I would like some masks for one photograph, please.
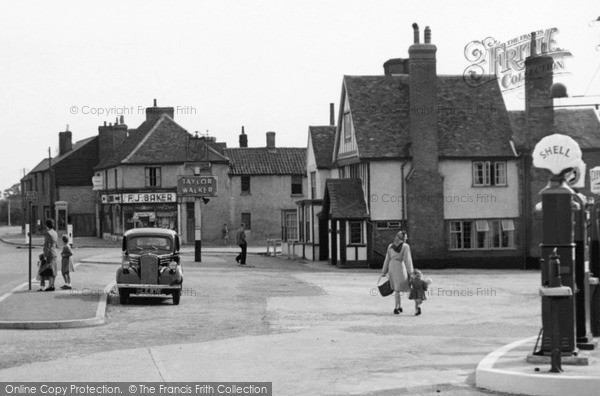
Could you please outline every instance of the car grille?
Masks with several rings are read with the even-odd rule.
[[[145,255],[140,258],[140,268],[141,284],[158,284],[158,275],[159,257],[154,255]]]
[[[164,257],[159,257],[159,265],[164,266],[168,265],[172,259],[168,256]],[[135,266],[139,266],[140,262],[140,256],[135,257],[131,256],[129,258],[130,265]]]

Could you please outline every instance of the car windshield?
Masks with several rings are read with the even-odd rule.
[[[134,236],[127,239],[127,248],[128,252],[133,253],[138,253],[142,251],[157,251],[170,252],[172,249],[172,243],[171,239],[167,237],[155,236]]]

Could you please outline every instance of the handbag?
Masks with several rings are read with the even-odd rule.
[[[379,279],[378,282],[378,288],[380,293],[383,297],[391,295],[393,292],[393,290],[391,286],[389,278],[386,277],[382,275]],[[381,278],[385,278],[385,281],[382,282]]]

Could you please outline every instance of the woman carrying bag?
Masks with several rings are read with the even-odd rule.
[[[387,252],[382,270],[382,277],[389,273],[389,278],[391,286],[394,291],[395,301],[395,307],[393,313],[398,314],[403,311],[401,307],[401,303],[400,292],[404,292],[408,293],[410,289],[409,281],[410,275],[413,271],[413,265],[410,247],[406,242],[406,235],[404,231],[399,231],[396,235],[394,241],[387,247]]]

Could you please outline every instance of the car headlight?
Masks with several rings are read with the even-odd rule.
[[[129,269],[130,267],[129,257],[127,256],[123,256],[122,261],[122,268],[125,269]]]
[[[177,268],[177,262],[175,261],[170,261],[169,265],[169,269],[174,270]]]

